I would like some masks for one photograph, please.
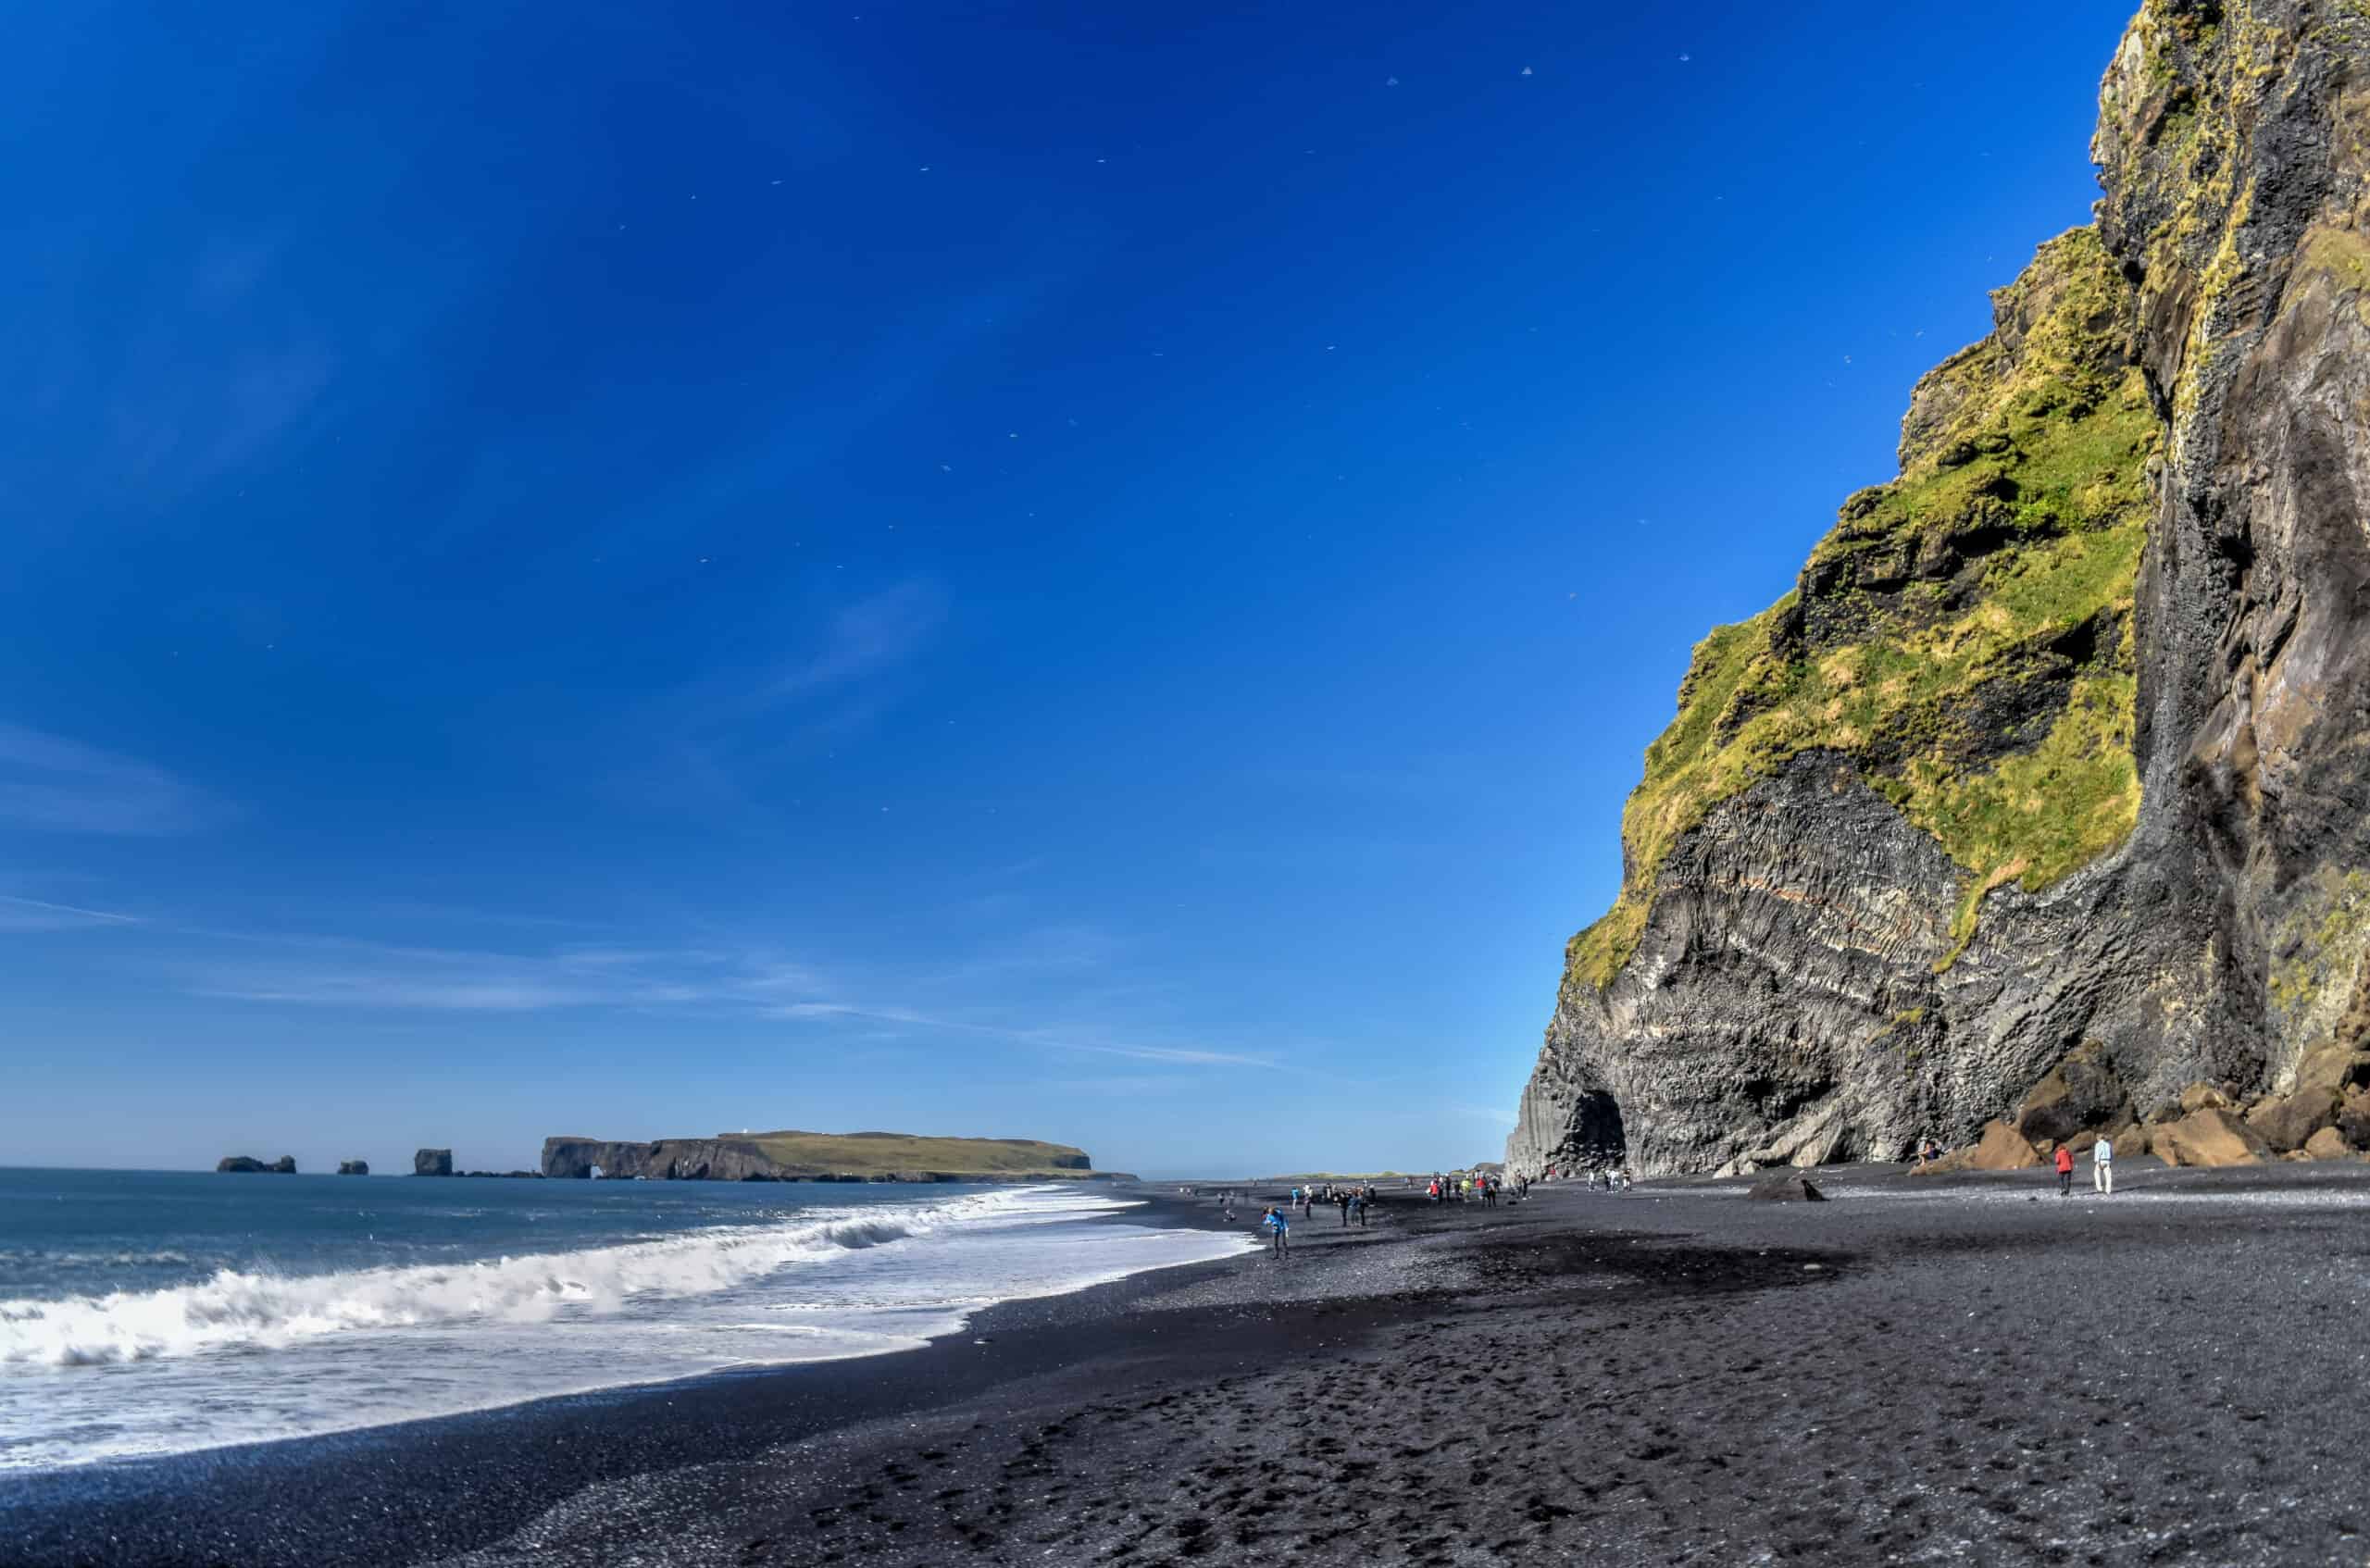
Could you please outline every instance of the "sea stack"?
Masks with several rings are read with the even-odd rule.
[[[451,1176],[454,1173],[452,1151],[448,1149],[421,1148],[416,1151],[413,1175],[420,1176]]]
[[[218,1162],[216,1169],[218,1174],[296,1174],[297,1166],[293,1157],[284,1155],[268,1164],[249,1156],[225,1156]]]
[[[343,1176],[367,1176],[370,1173],[368,1162],[363,1160],[347,1160],[340,1163],[337,1174]]]

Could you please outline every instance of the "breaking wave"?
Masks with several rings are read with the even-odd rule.
[[[950,1201],[836,1218],[802,1218],[784,1224],[722,1226],[668,1238],[564,1252],[504,1257],[463,1263],[376,1268],[306,1276],[221,1269],[201,1284],[56,1300],[0,1300],[0,1365],[94,1366],[225,1350],[266,1350],[343,1332],[471,1322],[528,1323],[617,1312],[633,1300],[703,1296],[746,1285],[785,1268],[861,1249],[923,1236],[970,1219],[1028,1219],[1025,1191],[979,1194]]]

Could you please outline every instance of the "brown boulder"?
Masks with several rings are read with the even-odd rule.
[[[2323,1089],[2340,1095],[2351,1089],[2370,1088],[2370,1052],[2332,1040],[2307,1051],[2299,1063],[2296,1079],[2296,1090]],[[2365,966],[2365,974],[2370,974],[2370,966]]]
[[[2243,1120],[2226,1109],[2207,1106],[2177,1121],[2159,1125],[2152,1130],[2152,1149],[2169,1165],[2217,1167],[2259,1164],[2272,1152],[2263,1138]]]
[[[2333,1127],[2324,1127],[2313,1134],[2303,1145],[2302,1153],[2313,1160],[2327,1160],[2347,1158],[2351,1152],[2341,1135]]]
[[[2005,1120],[1995,1120],[1986,1125],[1978,1143],[1949,1153],[1926,1166],[1927,1174],[1946,1174],[1974,1170],[2005,1170],[2027,1168],[2042,1164],[2042,1158],[2032,1143]]]
[[[2329,1126],[2335,1120],[2340,1102],[2336,1089],[2326,1087],[2301,1087],[2289,1095],[2264,1100],[2247,1111],[2245,1120],[2274,1151],[2284,1152],[2301,1148],[2314,1133]]]
[[[2094,1040],[2077,1047],[2026,1095],[2013,1119],[2015,1129],[2037,1147],[2067,1141],[2085,1130],[2094,1131],[2126,1117],[2129,1099],[2117,1078],[2103,1064],[2103,1046]]]
[[[2219,1089],[2207,1083],[2198,1082],[2186,1087],[2179,1099],[2179,1111],[2184,1114],[2192,1114],[2208,1110],[2228,1110],[2232,1108],[2232,1101]]]
[[[2347,1092],[2334,1123],[2336,1129],[2351,1148],[2359,1151],[2370,1151],[2370,1089],[2356,1089]]]

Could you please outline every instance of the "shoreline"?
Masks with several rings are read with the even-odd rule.
[[[294,1517],[355,1490],[342,1473],[434,1455],[438,1464],[459,1462],[455,1451],[488,1455],[513,1442],[564,1444],[567,1429],[706,1400],[735,1409],[749,1402],[755,1385],[786,1395],[798,1413],[774,1423],[774,1440],[792,1440],[836,1424],[853,1410],[891,1411],[949,1386],[946,1369],[874,1376],[860,1370],[952,1360],[975,1338],[1095,1325],[1125,1315],[1130,1298],[1183,1276],[1227,1270],[1240,1260],[1221,1257],[1159,1265],[1054,1294],[1001,1300],[968,1313],[963,1327],[905,1348],[833,1358],[708,1369],[675,1378],[543,1395],[457,1412],[168,1453],[108,1457],[46,1470],[0,1471],[0,1561],[140,1563],[184,1562],[407,1563],[422,1560],[401,1543],[356,1555],[350,1541],[335,1549],[309,1547],[280,1558],[252,1544],[203,1549],[179,1537],[190,1517],[219,1518],[225,1537],[254,1530],[296,1546],[312,1537]],[[1141,1206],[1111,1211],[1089,1223],[1136,1223],[1154,1228],[1246,1232],[1248,1225],[1226,1226],[1207,1201],[1093,1182],[1084,1191]],[[605,1465],[555,1465],[538,1494],[608,1476]],[[176,1516],[171,1539],[142,1528],[138,1516],[159,1506]],[[116,1555],[93,1550],[85,1525],[115,1513],[123,1521],[103,1527]],[[293,1483],[307,1499],[299,1508],[281,1494]],[[809,1381],[815,1388],[771,1388],[783,1379]]]
[[[762,1369],[320,1437],[50,1474],[66,1486],[0,1482],[0,1560],[45,1563],[685,1564],[1291,1562],[1375,1568],[1492,1563],[1984,1561],[2227,1564],[2360,1562],[2370,1553],[2370,1462],[2335,1412],[2358,1396],[2358,1322],[2370,1302],[2370,1168],[2285,1165],[2241,1171],[2132,1170],[2115,1198],[2057,1198],[2045,1172],[1906,1180],[1896,1168],[1829,1167],[1827,1204],[1752,1202],[1741,1180],[1646,1185],[1620,1196],[1552,1186],[1515,1209],[1386,1200],[1375,1229],[1343,1235],[1327,1215],[1295,1228],[1295,1254],[1190,1264],[981,1312],[967,1331],[900,1354]],[[1208,1223],[1210,1201],[1136,1193],[1170,1220]]]

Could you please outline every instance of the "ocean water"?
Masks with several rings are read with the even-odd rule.
[[[331,1431],[738,1367],[887,1353],[960,1328],[970,1312],[1000,1300],[1060,1293],[1144,1270],[1229,1255],[1254,1244],[1242,1237],[1128,1223],[1129,1202],[1088,1188],[624,1182],[0,1170],[0,1468],[39,1468]]]

